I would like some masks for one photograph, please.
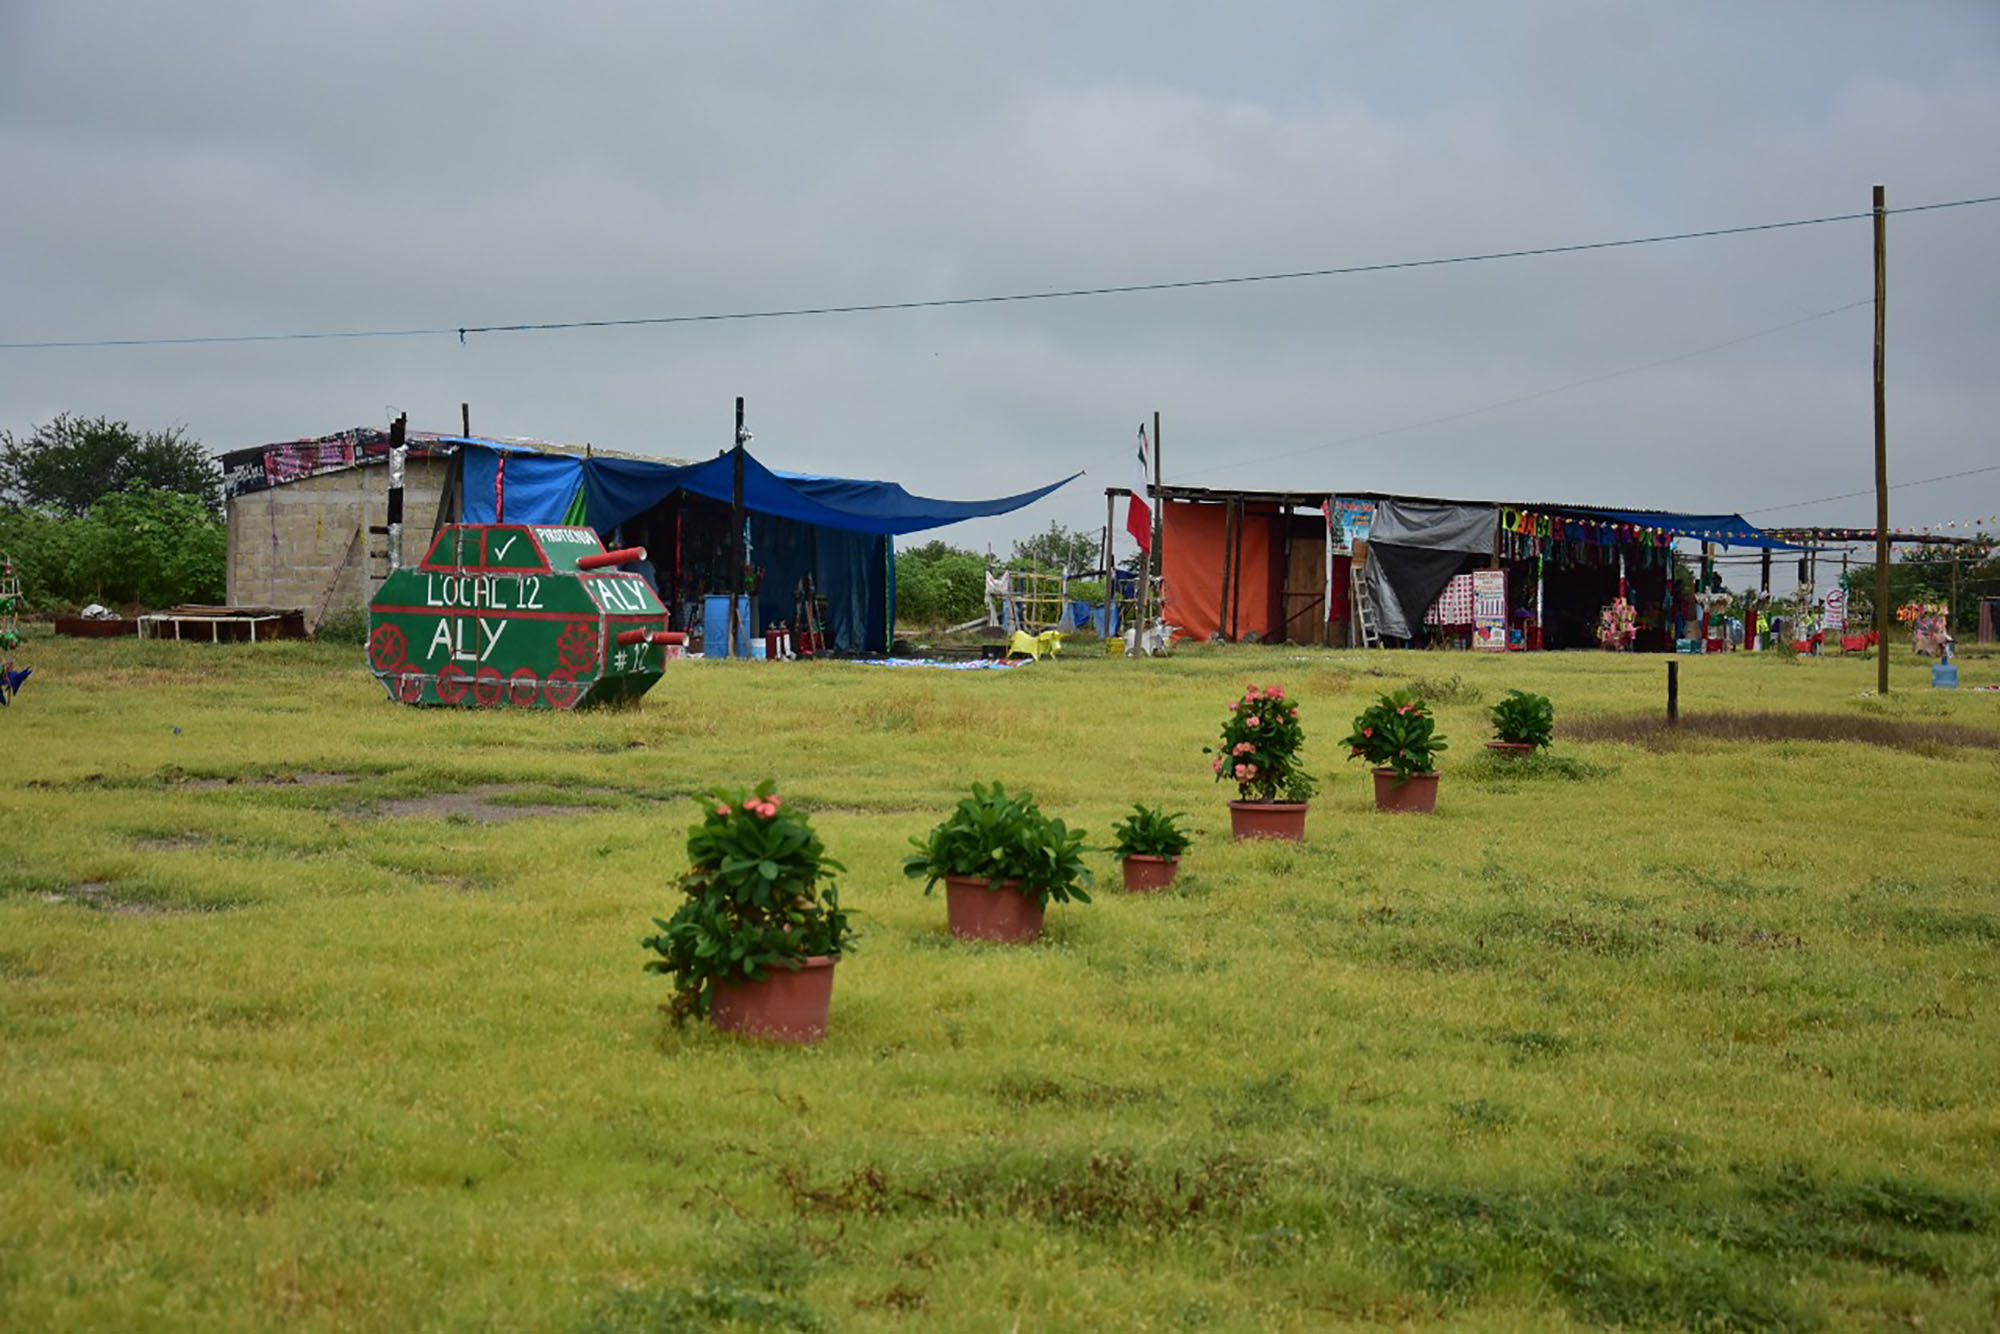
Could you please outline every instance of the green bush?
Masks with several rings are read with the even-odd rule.
[[[951,547],[938,540],[896,554],[896,619],[899,624],[941,626],[965,622],[981,615],[984,607],[985,558],[977,553]]]
[[[137,490],[102,495],[81,517],[65,518],[23,511],[0,514],[0,547],[14,559],[28,603],[40,611],[92,602],[157,607],[186,602],[220,604],[226,597],[226,529],[196,497],[171,491]]]

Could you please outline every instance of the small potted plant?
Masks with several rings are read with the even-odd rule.
[[[1435,723],[1426,703],[1405,690],[1380,695],[1377,702],[1355,718],[1352,733],[1342,742],[1350,748],[1350,758],[1365,758],[1373,767],[1377,810],[1427,814],[1435,809],[1438,775],[1435,769],[1435,753],[1447,748],[1444,739],[1435,733]]]
[[[1112,851],[1121,861],[1125,886],[1128,892],[1142,892],[1166,887],[1175,880],[1180,856],[1191,845],[1191,839],[1178,825],[1181,816],[1136,803],[1131,814],[1114,825]]]
[[[976,783],[948,817],[925,836],[910,839],[916,852],[903,861],[906,876],[924,879],[927,895],[941,879],[945,882],[949,933],[960,939],[1020,943],[1039,937],[1048,902],[1089,902],[1090,870],[1084,865],[1085,833],[1043,814],[1028,791],[1010,796],[998,782],[988,787]]]
[[[1514,758],[1549,745],[1551,741],[1554,715],[1552,703],[1547,696],[1512,689],[1489,710],[1496,738],[1487,742],[1487,748],[1506,758]]]
[[[751,793],[717,791],[710,796],[702,821],[691,828],[687,840],[689,868],[677,882],[686,898],[670,919],[653,919],[660,932],[640,942],[660,956],[647,962],[646,970],[672,975],[676,994],[667,1009],[677,1023],[706,1014],[717,1028],[783,1042],[815,1043],[825,1034],[835,965],[853,946],[854,934],[832,878],[845,867],[829,856],[803,813],[785,806],[768,778]]]
[[[1233,707],[1223,726],[1220,747],[1203,749],[1214,756],[1211,766],[1217,781],[1234,781],[1239,788],[1239,799],[1230,802],[1232,831],[1237,839],[1264,837],[1303,841],[1308,804],[1317,787],[1314,778],[1304,769],[1300,755],[1304,738],[1297,705],[1287,700],[1282,686],[1261,687],[1252,683]]]

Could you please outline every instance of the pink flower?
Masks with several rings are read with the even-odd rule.
[[[1261,720],[1258,716],[1252,714],[1246,721],[1247,726],[1254,729],[1260,726]]]
[[[1224,761],[1222,755],[1217,755],[1212,763],[1212,769],[1214,773],[1219,774],[1223,771]]]
[[[1364,727],[1362,730],[1362,737],[1373,737],[1373,727]]]
[[[1245,700],[1255,700],[1259,698],[1261,694],[1260,689],[1257,685],[1253,684],[1246,687]]]
[[[778,796],[774,794],[767,799],[767,803],[774,812],[781,805],[781,800]]]
[[[1246,764],[1240,767],[1245,771],[1244,777],[1254,779],[1257,775],[1259,767],[1254,764]]]
[[[1409,714],[1415,706],[1411,704],[1407,704],[1397,707],[1396,712],[1399,716]]]
[[[1292,720],[1296,720],[1298,716],[1298,711],[1296,707],[1291,707],[1288,711],[1288,715]]]
[[[1240,755],[1252,752],[1256,748],[1250,743],[1246,741],[1237,743],[1232,753]]]
[[[1234,766],[1234,776],[1239,780],[1244,780],[1248,778],[1251,767],[1240,763]]]
[[[1282,700],[1284,697],[1284,692],[1282,686],[1273,686],[1268,693],[1268,698],[1275,700]]]
[[[715,814],[722,817],[728,817],[731,813],[731,808],[726,804],[718,803],[715,809]]]
[[[767,801],[763,802],[753,802],[747,803],[748,807],[761,817],[767,820],[773,818],[778,810],[775,803]]]

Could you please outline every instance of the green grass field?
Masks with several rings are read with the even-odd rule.
[[[7,852],[0,870],[0,1326],[9,1329],[1317,1329],[1352,1325],[1994,1329],[2000,1316],[2000,693],[1929,691],[1926,666],[1900,654],[1886,700],[1867,660],[1682,659],[1680,733],[1622,725],[1663,711],[1666,659],[1616,655],[1367,654],[1237,646],[1130,663],[1092,649],[1010,672],[927,672],[842,664],[678,664],[637,710],[577,715],[418,712],[388,703],[352,648],[36,640],[17,656],[38,670],[0,724]],[[840,971],[829,1038],[815,1049],[768,1048],[667,1024],[638,939],[668,910],[695,793],[770,776],[816,819],[866,934]],[[1135,799],[1187,812],[1201,832],[1171,893],[1126,897],[1104,856],[1094,905],[1052,909],[1047,939],[1022,949],[958,944],[898,860],[975,779],[1025,786],[1099,842]],[[1298,698],[1321,786],[1304,846],[1235,845],[1202,749],[1250,681]],[[1365,771],[1332,744],[1374,691],[1427,681],[1450,743],[1435,817],[1376,816]],[[1559,763],[1506,774],[1484,760],[1485,706],[1515,685],[1556,699]],[[1889,743],[1711,735],[1692,723],[1749,710],[1962,729],[1881,733]],[[2000,659],[1967,657],[1965,684],[2000,683]]]

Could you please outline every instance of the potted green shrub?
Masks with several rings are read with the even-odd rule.
[[[846,867],[829,856],[804,813],[784,805],[768,778],[751,793],[716,791],[687,838],[688,869],[678,879],[685,900],[669,920],[653,919],[660,931],[640,942],[658,955],[645,969],[671,975],[675,990],[668,1011],[677,1023],[706,1014],[717,1028],[785,1042],[811,1043],[825,1035],[835,963],[853,948],[854,934],[832,877]]]
[[[1043,813],[1027,791],[1012,796],[997,782],[988,787],[976,783],[947,818],[924,836],[910,839],[916,852],[903,861],[906,876],[925,879],[926,895],[942,880],[946,886],[948,924],[951,935],[963,939],[1021,943],[1039,937],[1048,902],[1089,902],[1090,872],[1084,863],[1085,833]]]
[[[1509,759],[1551,744],[1554,713],[1552,703],[1546,696],[1510,689],[1506,696],[1491,706],[1489,711],[1496,738],[1487,742],[1487,748]]]
[[[1157,808],[1135,803],[1131,814],[1114,825],[1112,851],[1121,861],[1125,887],[1128,892],[1141,892],[1166,887],[1175,879],[1181,854],[1191,845],[1191,838],[1179,827],[1180,814],[1168,814]]]
[[[1435,767],[1435,753],[1448,747],[1436,730],[1428,705],[1405,689],[1381,695],[1376,702],[1355,718],[1352,732],[1342,742],[1349,747],[1349,758],[1365,758],[1373,767],[1377,810],[1428,814],[1435,809],[1438,777]]]
[[[1236,838],[1265,837],[1303,841],[1307,808],[1317,784],[1301,761],[1304,734],[1296,704],[1287,700],[1282,686],[1261,687],[1252,683],[1232,708],[1223,726],[1220,746],[1203,750],[1214,755],[1212,766],[1216,781],[1234,781],[1240,798],[1230,803],[1232,831]]]

